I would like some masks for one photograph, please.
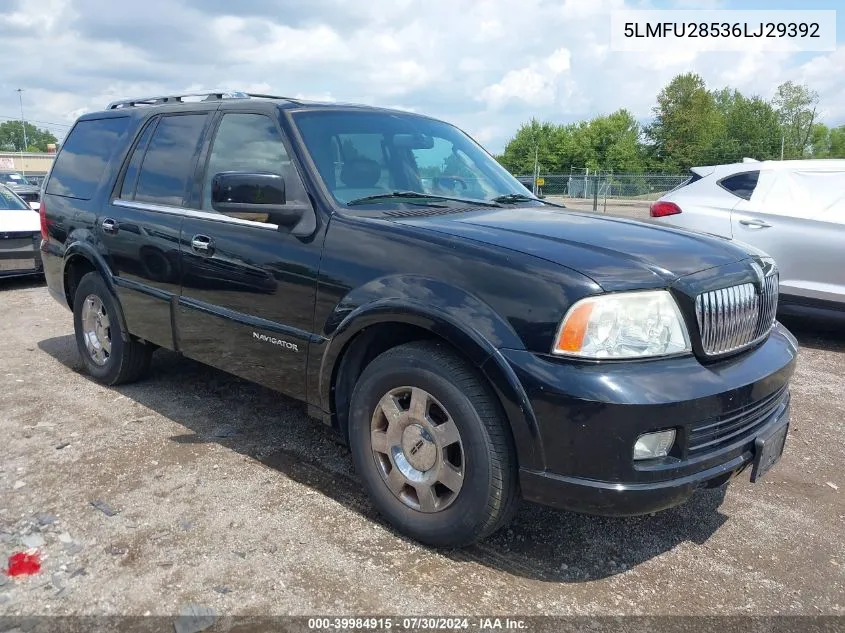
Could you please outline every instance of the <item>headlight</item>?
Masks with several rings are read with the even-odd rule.
[[[613,359],[636,358],[672,355],[689,352],[691,348],[688,333],[682,317],[675,301],[666,290],[609,294],[589,297],[577,302],[567,313],[562,322],[552,350],[553,354],[596,359]]]

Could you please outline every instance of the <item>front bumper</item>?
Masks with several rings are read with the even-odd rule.
[[[520,468],[520,481],[524,497],[531,501],[592,514],[633,515],[653,512],[683,503],[697,488],[720,485],[745,469],[754,460],[755,440],[781,423],[789,408],[788,384],[794,370],[797,346],[791,334],[779,323],[765,342],[751,351],[715,363],[701,364],[693,357],[637,362],[573,362],[522,351],[502,350],[524,387],[538,423],[535,453],[542,455],[542,468]],[[633,462],[632,449],[638,435],[671,428],[676,430],[676,443],[667,458]]]
[[[0,277],[9,277],[42,274],[43,267],[40,249],[40,233],[20,232],[0,232]]]

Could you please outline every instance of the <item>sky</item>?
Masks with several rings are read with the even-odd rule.
[[[783,80],[807,83],[819,93],[821,119],[829,124],[845,124],[845,3],[838,0],[342,0],[0,0],[0,39],[6,62],[0,71],[0,121],[21,117],[17,88],[23,88],[24,117],[62,137],[79,114],[100,109],[113,99],[207,89],[243,90],[311,99],[372,104],[425,113],[457,124],[493,152],[500,152],[520,124],[532,118],[569,123],[626,107],[642,122],[649,120],[657,92],[676,74],[691,71],[702,75],[710,88],[731,87],[769,99]],[[808,53],[758,51],[699,53],[680,47],[647,54],[610,51],[610,10],[634,8],[837,9],[837,51]]]

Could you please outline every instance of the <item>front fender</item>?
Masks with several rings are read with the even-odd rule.
[[[544,463],[537,422],[526,394],[513,370],[498,350],[504,348],[524,349],[524,345],[510,325],[499,316],[491,307],[470,294],[439,281],[420,277],[381,278],[347,295],[326,323],[326,333],[330,335],[322,355],[319,374],[319,395],[323,410],[331,411],[331,390],[344,352],[353,339],[367,328],[380,324],[401,323],[425,329],[455,347],[483,374],[498,397],[512,430],[521,466],[541,468]]]

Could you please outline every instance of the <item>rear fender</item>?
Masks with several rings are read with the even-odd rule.
[[[112,271],[102,254],[88,241],[76,240],[66,249],[63,257],[62,274],[63,290],[68,300],[69,308],[73,311],[73,298],[67,296],[67,277],[70,267],[80,258],[86,260],[100,274],[107,286],[118,309],[118,315],[121,327],[121,333],[124,340],[128,340],[128,330],[115,286]]]

